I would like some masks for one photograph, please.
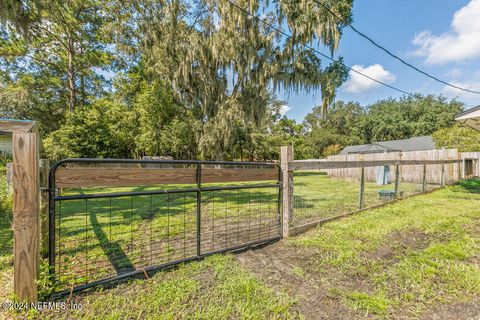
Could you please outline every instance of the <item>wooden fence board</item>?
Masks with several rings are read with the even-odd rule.
[[[359,180],[359,172],[356,168],[360,167],[365,164],[358,163],[359,160],[370,161],[370,167],[366,167],[365,172],[365,177],[366,181],[376,181],[375,166],[390,166],[391,177],[393,182],[395,178],[395,164],[401,164],[399,172],[402,181],[422,184],[423,180],[423,159],[428,164],[426,178],[428,183],[432,183],[441,184],[442,176],[441,162],[445,159],[444,176],[444,183],[449,184],[459,180],[459,173],[462,166],[459,162],[460,155],[456,149],[442,149],[440,150],[417,151],[398,153],[400,152],[369,154],[362,155],[356,154],[330,156],[325,159],[321,159],[322,162],[333,163],[324,166],[313,163],[297,165],[301,161],[295,161],[295,169],[318,169],[325,170],[330,177],[355,180]],[[391,160],[404,161],[398,163]],[[478,154],[470,154],[476,157]],[[410,161],[418,161],[417,163]]]
[[[279,171],[277,168],[255,169],[257,168],[247,169],[239,169],[225,168],[219,169],[207,168],[203,168],[202,171],[202,183],[234,182],[251,181],[279,180]]]
[[[192,168],[105,168],[58,168],[55,173],[55,186],[58,188],[98,187],[123,186],[133,186],[159,184],[191,184],[196,183],[196,169]]]
[[[197,168],[107,168],[103,167],[97,168],[66,168],[57,168],[55,175],[55,183],[57,188],[99,187],[139,186],[143,185],[166,184],[195,184],[197,181]],[[279,180],[279,172],[277,168],[272,168],[260,169],[254,168],[250,169],[216,168],[202,168],[202,183],[212,183],[254,181]]]

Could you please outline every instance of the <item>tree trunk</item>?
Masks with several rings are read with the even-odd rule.
[[[70,112],[73,112],[76,106],[76,96],[77,94],[76,89],[75,78],[74,55],[74,42],[71,36],[68,39],[67,62],[67,74],[68,80],[69,102],[69,108]]]

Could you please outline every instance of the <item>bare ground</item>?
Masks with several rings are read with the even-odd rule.
[[[244,268],[277,290],[286,292],[298,300],[294,308],[308,319],[347,319],[356,317],[355,313],[342,305],[338,299],[329,293],[325,285],[321,280],[310,276],[308,271],[311,267],[311,261],[316,252],[305,250],[294,250],[294,247],[285,245],[285,241],[281,241],[272,245],[255,250],[251,250],[237,255],[237,258]],[[305,271],[302,276],[300,269]]]
[[[270,286],[279,291],[285,291],[297,300],[295,310],[304,315],[306,319],[366,319],[372,317],[346,307],[338,296],[331,292],[329,284],[334,283],[338,286],[348,290],[367,292],[371,291],[371,284],[365,279],[357,275],[348,275],[337,273],[333,270],[323,270],[321,274],[315,269],[315,263],[324,253],[310,249],[300,248],[290,245],[284,240],[271,245],[257,249],[247,251],[237,255],[237,259],[243,267]],[[442,305],[429,307],[421,314],[420,319],[437,320],[480,320],[480,299],[466,303],[447,303]],[[421,250],[427,247],[431,239],[425,234],[417,230],[411,230],[405,233],[393,233],[390,237],[396,248],[400,246],[406,249]],[[385,263],[395,263],[396,259],[392,247],[386,245],[379,247],[375,252],[367,253],[368,258],[381,260]],[[392,319],[411,319],[400,310],[386,317]]]

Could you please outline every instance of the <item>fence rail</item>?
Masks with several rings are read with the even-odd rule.
[[[400,166],[423,165],[446,164],[462,163],[463,160],[459,159],[443,160],[376,160],[364,161],[360,160],[350,161],[326,161],[321,159],[319,160],[296,160],[289,162],[288,166],[289,170],[310,170],[333,169],[360,168],[382,166]]]

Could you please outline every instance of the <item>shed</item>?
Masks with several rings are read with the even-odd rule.
[[[431,135],[427,136],[422,136],[414,137],[407,139],[394,140],[375,142],[369,144],[357,145],[353,145],[345,147],[340,153],[340,155],[357,154],[365,154],[384,153],[397,152],[420,151],[435,150],[435,144]]]
[[[0,118],[0,156],[11,156],[13,148],[12,145],[12,138],[14,132],[38,132],[37,127],[35,121],[27,120],[19,120]]]

